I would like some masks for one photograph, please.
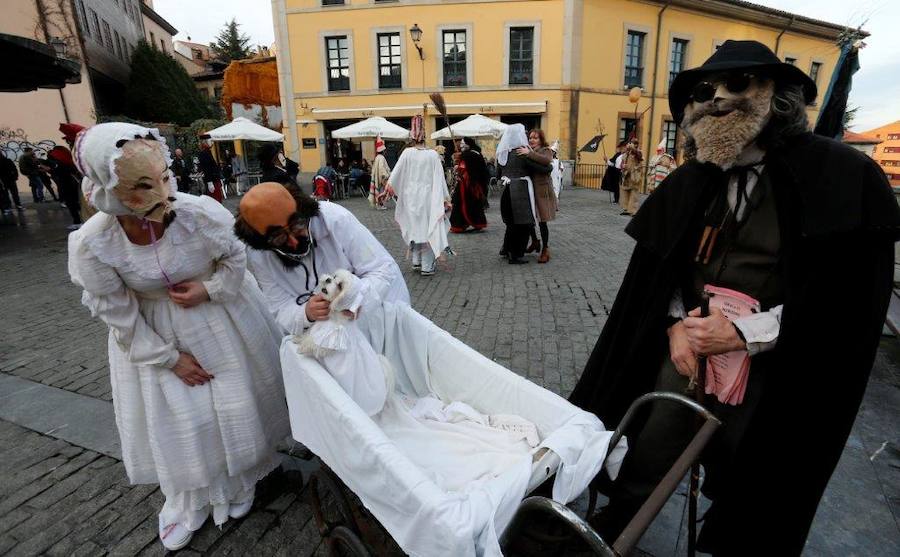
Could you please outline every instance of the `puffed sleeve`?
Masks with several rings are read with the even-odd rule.
[[[68,264],[71,280],[83,289],[82,302],[91,312],[92,316],[100,319],[107,324],[114,338],[130,362],[139,365],[157,366],[167,368],[173,367],[177,361],[179,354],[173,343],[168,343],[146,322],[139,309],[138,301],[133,291],[125,285],[112,267],[103,263],[92,254],[85,242],[84,236],[77,232],[69,235],[69,257]]]
[[[200,201],[201,211],[197,212],[197,230],[203,237],[215,263],[215,270],[211,278],[203,283],[212,302],[228,302],[236,297],[242,285],[247,268],[246,247],[233,233],[234,217],[219,203],[209,196],[201,196]]]

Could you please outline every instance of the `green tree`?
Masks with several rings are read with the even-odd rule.
[[[199,94],[193,81],[184,68],[171,56],[154,48],[142,40],[135,49],[131,62],[131,76],[126,92],[126,116],[143,121],[172,123],[185,126],[198,119],[211,116],[210,106]]]
[[[214,55],[216,58],[226,62],[248,58],[250,55],[250,49],[248,45],[250,38],[246,35],[239,32],[239,25],[234,18],[230,22],[226,24],[210,45]]]
[[[845,111],[843,117],[843,130],[846,131],[851,127],[859,109],[859,106],[852,107],[848,106]]]

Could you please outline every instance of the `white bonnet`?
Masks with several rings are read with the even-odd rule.
[[[162,144],[167,166],[171,166],[172,160],[165,140],[156,128],[149,128],[129,123],[113,122],[94,125],[78,134],[74,147],[74,157],[76,165],[84,177],[82,181],[82,190],[88,202],[102,212],[115,215],[124,215],[133,213],[120,202],[113,192],[113,188],[118,184],[118,177],[115,170],[115,162],[122,154],[122,148],[116,145],[123,140],[131,140],[149,137],[158,140]],[[178,190],[174,178],[170,176],[170,186],[173,192]]]
[[[519,123],[510,125],[504,130],[497,148],[496,153],[498,163],[504,167],[507,163],[509,153],[513,150],[520,147],[529,145],[527,133],[525,131],[524,125]]]

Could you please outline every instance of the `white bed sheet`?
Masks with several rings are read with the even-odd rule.
[[[446,401],[464,401],[483,414],[510,414],[524,417],[537,426],[543,443],[534,449],[521,448],[507,457],[495,476],[471,483],[462,491],[447,491],[438,485],[433,474],[413,462],[428,462],[421,454],[411,459],[408,452],[428,441],[421,433],[394,442],[380,426],[361,410],[316,360],[300,355],[289,337],[282,343],[281,358],[293,436],[320,457],[358,497],[408,554],[421,557],[501,555],[498,539],[530,487],[534,475],[546,476],[545,463],[555,468],[553,499],[565,504],[578,496],[601,468],[611,435],[597,418],[488,359],[456,339],[407,306],[385,303],[382,309],[370,310],[360,317],[360,326],[378,352],[383,353],[395,367],[399,391],[417,398],[431,393]],[[615,477],[625,452],[624,439],[605,463],[609,473]],[[547,447],[559,458],[543,458],[541,467],[533,466],[532,453]],[[390,435],[403,435],[405,416],[394,419],[388,416]],[[466,448],[459,448],[460,466],[466,466]]]

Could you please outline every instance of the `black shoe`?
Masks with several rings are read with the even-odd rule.
[[[520,258],[510,258],[508,262],[509,264],[516,265],[526,264],[529,262],[526,260],[524,260]]]
[[[626,211],[622,211],[620,214],[620,216],[625,216],[630,214]]]
[[[501,250],[498,255],[502,258],[507,258],[508,256],[509,255],[507,251],[503,250]]]

